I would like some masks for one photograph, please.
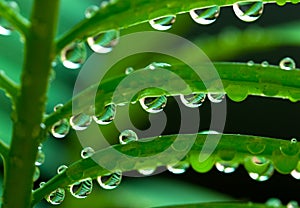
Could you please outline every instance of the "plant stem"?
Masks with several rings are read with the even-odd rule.
[[[17,84],[12,81],[9,77],[5,75],[4,71],[0,71],[0,88],[4,90],[5,91],[7,96],[12,98],[12,99],[14,102],[17,96],[18,92],[18,89],[19,91]]]
[[[0,0],[0,9],[1,17],[4,17],[13,27],[26,36],[28,35],[28,32],[30,24],[28,20],[20,14],[16,12],[10,7],[9,8],[8,3],[3,0]]]
[[[46,95],[51,66],[53,47],[53,42],[56,29],[59,0],[35,0],[31,20],[31,25],[27,38],[25,48],[25,58],[22,75],[20,93],[17,98],[16,108],[13,114],[13,133],[9,157],[6,163],[5,175],[4,177],[3,208],[27,208],[31,207],[34,168],[34,164],[37,154],[37,149],[44,131],[41,126],[46,100]]]

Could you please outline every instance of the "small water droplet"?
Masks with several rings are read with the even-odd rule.
[[[239,164],[237,163],[224,162],[226,161],[222,162],[217,162],[215,165],[218,171],[219,170],[221,172],[227,173],[231,173],[235,171]]]
[[[299,208],[298,202],[293,200],[291,201],[287,204],[287,208]]]
[[[93,120],[98,124],[103,125],[107,125],[111,123],[115,117],[116,113],[116,105],[114,104],[108,104],[110,105],[106,105],[105,108],[104,112],[102,114],[93,116]]]
[[[65,165],[60,165],[57,169],[57,173],[60,174],[64,172],[68,167]]]
[[[93,51],[97,53],[107,53],[111,52],[114,46],[116,46],[119,40],[119,38],[120,34],[118,30],[109,30],[109,31],[102,33],[102,32],[92,37],[89,37],[87,40],[88,44]]]
[[[251,60],[247,62],[248,67],[249,66],[253,66],[255,64],[254,61]]]
[[[63,138],[68,134],[70,129],[70,125],[67,119],[63,119],[59,121],[54,124],[51,128],[51,134],[54,136],[52,137],[59,138]]]
[[[119,140],[120,144],[127,144],[133,141],[137,141],[138,139],[138,138],[137,134],[133,131],[128,129],[129,130],[125,130],[121,132],[119,136]]]
[[[213,103],[218,103],[222,102],[225,98],[225,94],[223,93],[208,93],[207,96],[209,100]]]
[[[152,62],[152,63],[145,67],[145,69],[156,70],[154,69],[161,68],[166,68],[171,67],[171,64],[162,62]]]
[[[115,189],[121,182],[122,178],[122,174],[121,172],[117,172],[109,175],[103,176],[101,176],[97,177],[97,181],[100,186],[104,189],[111,190],[111,189]]]
[[[44,182],[40,182],[39,187],[43,187],[46,183]]]
[[[156,18],[154,19],[149,21],[149,22],[152,27],[153,28],[160,31],[164,31],[170,29],[176,20],[176,16],[175,15],[172,15],[163,17]]]
[[[95,15],[95,14],[99,9],[99,7],[95,5],[90,5],[92,6],[87,7],[85,11],[85,16],[86,18],[90,18]]]
[[[59,109],[63,107],[64,105],[61,103],[57,104],[56,104],[53,109],[55,113],[58,109]]]
[[[151,175],[155,172],[156,168],[146,168],[144,169],[139,169],[138,172],[143,175],[146,176],[147,176]]]
[[[53,191],[48,195],[45,197],[46,201],[53,205],[58,205],[62,203],[65,197],[65,190],[62,188],[57,188],[57,189]]]
[[[76,69],[80,68],[83,63],[85,62],[87,54],[85,43],[81,42],[73,42],[65,47],[61,52],[60,57],[62,63],[66,68],[71,69]]]
[[[233,8],[234,12],[239,19],[246,22],[252,22],[256,20],[262,15],[263,11],[264,5],[262,1],[248,1],[246,2],[238,2],[233,4]]]
[[[13,28],[9,22],[0,15],[0,35],[2,35],[6,36],[10,35],[13,29]],[[8,1],[6,2],[9,7],[13,9],[16,13],[19,13],[20,9],[18,3],[14,1]]]
[[[40,169],[37,167],[35,167],[33,178],[33,182],[37,181],[39,179],[40,175]]]
[[[206,94],[204,93],[192,93],[194,94],[186,95],[182,95],[181,93],[180,98],[181,102],[186,106],[192,108],[196,108],[202,105],[205,100],[206,96]]]
[[[291,144],[296,144],[297,143],[297,139],[296,138],[292,138],[291,140]]]
[[[75,115],[70,118],[70,123],[71,127],[75,130],[81,131],[87,129],[87,127],[91,124],[92,120],[92,117],[84,113],[80,113],[80,114]]]
[[[149,113],[157,113],[161,112],[166,105],[167,101],[167,97],[163,95],[164,96],[156,97],[146,97],[139,100],[140,103],[143,109]]]
[[[266,203],[267,206],[276,207],[281,207],[282,205],[281,201],[279,199],[275,198],[271,198],[267,200]]]
[[[71,185],[70,188],[70,193],[76,198],[86,198],[92,191],[93,185],[91,177],[86,179],[82,180]]]
[[[279,64],[279,67],[284,70],[292,70],[296,68],[296,66],[295,62],[292,58],[288,57],[286,57],[282,59]]]
[[[35,163],[36,166],[40,166],[44,163],[45,159],[45,155],[43,151],[41,150],[43,149],[38,149],[37,157]]]
[[[125,71],[126,76],[127,75],[133,72],[134,70],[134,68],[132,67],[127,67]]]
[[[184,160],[182,161],[181,161],[177,163],[174,165],[168,165],[167,168],[169,171],[175,174],[181,174],[185,172],[186,172],[186,171],[189,167],[190,165],[188,161]]]
[[[266,61],[263,61],[261,64],[262,67],[268,67],[269,65],[270,64]]]
[[[296,169],[294,169],[291,173],[292,177],[298,180],[300,180],[300,171],[299,171]]]
[[[189,13],[191,17],[195,22],[203,25],[207,25],[212,23],[215,22],[218,17],[220,13],[220,7],[215,5],[216,6],[213,6],[205,8],[194,9],[189,12]]]
[[[85,147],[81,152],[81,158],[85,159],[91,157],[95,152],[93,148],[89,147]]]

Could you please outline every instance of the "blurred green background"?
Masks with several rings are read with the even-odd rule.
[[[96,208],[101,207],[146,207],[170,204],[187,203],[221,200],[250,200],[256,202],[264,202],[271,197],[277,197],[285,204],[291,200],[299,200],[298,188],[300,184],[299,180],[294,179],[289,175],[281,175],[276,173],[267,182],[256,182],[250,178],[241,165],[233,174],[226,174],[218,172],[215,168],[209,172],[204,174],[197,173],[190,168],[187,172],[181,175],[176,175],[166,172],[151,177],[137,178],[124,177],[120,186],[115,190],[107,191],[99,188],[95,182],[93,193],[86,199],[75,199],[68,193],[66,199],[60,207],[74,208],[83,206]],[[221,13],[216,22],[211,25],[201,26],[192,21],[188,14],[178,15],[175,24],[168,32],[174,33],[197,43],[209,56],[213,61],[237,61],[246,62],[250,60],[259,63],[266,60],[271,64],[277,65],[282,58],[288,56],[293,58],[300,65],[299,47],[300,43],[296,45],[280,44],[280,47],[274,47],[261,50],[243,50],[236,54],[231,54],[222,41],[215,41],[211,46],[208,38],[224,37],[230,33],[228,41],[233,43],[235,35],[252,28],[254,32],[263,28],[276,27],[283,31],[282,42],[292,37],[285,36],[285,25],[294,24],[295,38],[300,38],[300,5],[294,5],[290,4],[280,7],[275,4],[267,4],[261,17],[253,23],[245,23],[238,19],[234,14],[231,7],[221,8]],[[249,97],[244,101],[238,104],[227,99],[227,120],[224,132],[257,135],[287,139],[300,138],[299,125],[300,112],[299,103],[293,103],[287,100],[274,99],[258,97]],[[50,136],[44,144],[44,151],[46,155],[46,161],[41,167],[41,177],[35,184],[36,188],[41,181],[46,181],[56,174],[56,168],[62,164],[68,165],[80,158],[81,147],[73,131],[65,139],[56,139]],[[19,83],[20,75],[22,67],[23,45],[18,34],[14,32],[11,36],[0,36],[0,69],[5,71],[15,82]],[[52,112],[54,104],[67,102],[72,96],[73,87],[79,70],[66,69],[59,63],[54,69],[55,73],[55,80],[51,83],[48,96],[47,113]],[[100,5],[100,0],[61,0],[58,34],[62,34],[83,18],[85,9],[91,4]],[[1,90],[0,95],[0,138],[9,143],[12,128],[10,118],[11,107],[10,102]],[[176,102],[170,99],[165,110],[168,116],[168,122],[164,133],[176,133],[180,122],[180,118]],[[132,118],[138,128],[147,128],[148,124],[147,114],[143,112],[139,105],[134,105]],[[210,104],[207,100],[200,109],[201,123],[198,130],[204,130],[208,128],[210,123]],[[121,35],[138,31],[153,30],[148,23],[121,30]],[[18,0],[23,16],[29,17],[32,4],[32,0],[23,1]],[[118,134],[117,130],[110,126],[102,128],[108,132],[109,137],[116,138]],[[241,47],[247,43],[245,39],[234,45],[235,48]],[[151,64],[141,59],[139,63],[132,63],[132,65],[146,65]],[[42,202],[36,207],[50,207],[46,202]],[[217,55],[220,51],[224,51],[224,57]],[[260,40],[255,44],[261,44]]]

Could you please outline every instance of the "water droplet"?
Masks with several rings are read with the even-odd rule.
[[[191,154],[190,155],[190,161],[192,168],[196,171],[200,173],[205,173],[212,169],[212,168],[215,164],[215,156],[211,155],[203,161],[201,160],[203,160],[200,156],[199,152],[195,152]]]
[[[43,187],[46,183],[44,182],[40,182],[39,187]]]
[[[138,140],[138,136],[137,135],[134,131],[130,130],[125,130],[121,132],[119,136],[119,140],[120,144],[127,144],[133,141],[137,141]]]
[[[252,22],[256,20],[262,15],[264,6],[262,1],[251,1],[247,2],[238,2],[233,4],[233,8],[234,12],[239,19],[246,22]]]
[[[119,38],[120,34],[118,30],[109,30],[109,31],[102,33],[100,33],[92,37],[89,37],[87,40],[88,44],[93,51],[97,53],[107,53],[111,52],[114,46],[116,46],[119,40]]]
[[[275,198],[271,198],[267,200],[266,204],[267,206],[276,207],[281,207],[282,205],[281,201],[279,199]]]
[[[85,11],[85,16],[86,18],[90,18],[95,15],[95,14],[99,9],[99,7],[95,5],[90,5],[92,6],[87,7]]]
[[[208,93],[207,96],[209,100],[213,103],[218,103],[222,102],[225,98],[225,94],[223,93]]]
[[[152,27],[153,28],[157,30],[164,31],[170,29],[176,20],[176,16],[174,15],[169,15],[171,16],[160,17],[149,21],[149,22]]]
[[[91,157],[95,152],[93,148],[89,147],[85,147],[81,152],[81,157],[84,159]]]
[[[149,113],[157,113],[161,112],[166,105],[167,101],[167,97],[163,95],[164,96],[156,97],[146,97],[139,100],[140,103],[143,109]]]
[[[295,62],[292,58],[288,57],[286,57],[282,59],[279,64],[279,67],[284,70],[292,70],[296,68],[296,66]]]
[[[295,179],[300,180],[300,172],[295,169],[295,170],[292,171],[291,174]]]
[[[77,182],[70,186],[70,193],[76,198],[86,198],[92,191],[93,185],[91,177],[86,179],[82,180],[78,182]]]
[[[81,42],[73,42],[65,47],[61,52],[60,57],[62,63],[66,68],[71,69],[76,69],[80,68],[83,63],[85,62],[87,54],[85,43]]]
[[[58,103],[60,104],[56,104],[53,109],[54,111],[55,112],[64,106],[62,103]]]
[[[166,68],[171,67],[171,64],[162,62],[152,62],[152,63],[145,67],[145,69],[156,70],[154,69],[161,68]]]
[[[10,35],[13,29],[9,22],[0,15],[0,35],[2,35],[6,36]],[[18,3],[14,1],[8,1],[6,2],[8,6],[14,10],[15,12],[19,13],[20,9]]]
[[[127,67],[125,71],[126,76],[127,75],[133,72],[134,70],[134,68],[132,67]]]
[[[254,61],[251,60],[247,62],[248,67],[249,66],[253,66],[255,64]]]
[[[60,165],[57,169],[57,173],[60,174],[64,172],[68,167],[65,165]]]
[[[80,113],[80,114],[75,115],[70,118],[70,124],[74,130],[78,130],[79,131],[87,129],[87,127],[91,124],[92,120],[92,117],[84,113]]]
[[[262,153],[265,149],[266,148],[266,144],[264,143],[262,139],[257,138],[252,140],[248,143],[250,144],[247,144],[247,148],[250,153],[254,155]]]
[[[93,120],[98,124],[102,125],[106,125],[111,123],[115,117],[116,111],[116,105],[114,104],[108,104],[110,105],[106,105],[105,108],[104,113],[100,114],[102,115],[97,115],[93,116]]]
[[[246,158],[244,164],[245,168],[248,172],[250,177],[255,180],[260,181],[265,181],[269,179],[273,174],[274,172],[274,168],[270,161],[270,160],[267,159],[263,157],[259,157],[255,156],[254,157],[250,157]]]
[[[146,176],[147,176],[151,175],[155,172],[156,168],[146,168],[144,169],[139,169],[138,172],[143,175]]]
[[[287,204],[287,208],[299,208],[298,202],[293,200],[291,201]]]
[[[220,7],[215,5],[216,6],[213,6],[205,8],[194,9],[189,12],[189,13],[191,17],[195,22],[203,25],[207,25],[212,23],[215,22],[218,17],[220,13]]]
[[[270,64],[266,61],[263,61],[261,64],[262,67],[268,67],[269,65]]]
[[[204,93],[192,93],[194,94],[186,95],[180,95],[181,102],[186,106],[192,108],[196,108],[202,105],[205,100],[206,96],[206,94]]]
[[[40,175],[40,169],[37,167],[35,167],[35,169],[33,177],[33,182],[37,181],[39,179]]]
[[[121,182],[122,178],[122,174],[121,172],[117,172],[109,175],[103,176],[101,176],[97,177],[97,181],[99,185],[103,188],[108,190],[115,189]]]
[[[38,149],[37,157],[35,163],[36,166],[39,166],[43,164],[45,160],[45,155],[43,151],[41,150],[43,149]]]
[[[61,188],[58,188],[45,197],[46,201],[53,205],[58,205],[62,203],[65,197],[65,190]]]
[[[299,150],[299,145],[297,145],[297,140],[295,139],[290,139],[292,140],[288,143],[284,143],[280,145],[280,150],[283,155],[288,156],[296,156],[294,155],[298,154]]]
[[[63,138],[68,134],[70,129],[70,125],[67,119],[63,119],[59,121],[54,124],[51,128],[51,134],[54,136],[52,137],[59,138]]]
[[[186,172],[186,171],[189,167],[190,165],[188,161],[184,160],[182,161],[181,161],[177,163],[174,165],[168,165],[167,168],[169,171],[175,174],[181,174],[185,172]]]
[[[221,172],[227,173],[231,173],[235,171],[239,164],[237,163],[224,162],[226,161],[222,162],[217,162],[215,165],[218,171],[219,170]]]

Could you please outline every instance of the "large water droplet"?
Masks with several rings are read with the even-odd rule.
[[[272,155],[272,161],[274,165],[274,166],[279,173],[286,174],[290,174],[297,166],[299,159],[297,152],[298,152],[298,145],[294,144],[296,147],[295,149],[291,148],[292,152],[288,151],[290,149],[285,147],[284,148],[280,147],[280,149],[277,149],[273,150]]]
[[[57,169],[57,173],[60,174],[64,172],[68,167],[65,165],[60,165]]]
[[[262,1],[249,1],[245,2],[238,2],[233,4],[233,10],[237,17],[243,21],[248,22],[252,22],[256,20],[262,15],[264,6]]]
[[[211,7],[195,9],[191,10],[189,13],[192,19],[196,22],[203,25],[207,25],[212,23],[215,22],[220,13],[220,7],[218,6],[211,6]]]
[[[231,173],[235,171],[239,164],[238,163],[224,162],[226,161],[222,162],[224,161],[220,162],[217,162],[215,165],[218,171],[219,170],[221,172],[227,173]]]
[[[111,123],[115,117],[116,111],[116,105],[114,104],[108,104],[110,105],[106,105],[105,108],[104,112],[102,114],[93,116],[93,120],[98,124],[102,125],[106,125]]]
[[[143,175],[146,176],[147,176],[151,175],[155,172],[156,168],[146,168],[144,169],[139,169],[138,172]]]
[[[84,159],[91,157],[95,152],[93,148],[89,147],[85,147],[81,152],[81,157]]]
[[[58,205],[62,203],[65,197],[65,190],[61,188],[57,188],[57,189],[53,191],[48,195],[45,197],[46,201],[53,205]]]
[[[149,22],[152,27],[153,28],[157,30],[164,31],[170,29],[176,20],[176,16],[174,15],[169,15],[171,16],[160,17],[149,21]]]
[[[72,69],[76,69],[80,68],[83,63],[85,62],[87,54],[85,43],[81,42],[73,42],[65,47],[61,52],[60,57],[62,64],[67,68]]]
[[[120,172],[115,172],[117,173],[113,173],[109,175],[103,176],[101,176],[97,177],[97,181],[102,188],[110,190],[110,189],[114,189],[121,183],[122,177],[122,173]]]
[[[70,118],[70,124],[73,129],[76,130],[80,131],[83,130],[87,129],[87,127],[91,124],[92,120],[92,117],[84,113],[80,113],[80,114],[75,115]]]
[[[39,166],[43,164],[45,160],[45,155],[41,148],[38,149],[37,157],[35,163],[36,166]]]
[[[9,22],[5,19],[2,16],[1,18],[1,13],[0,16],[0,35],[4,35],[6,36],[10,35],[13,29]],[[20,10],[17,2],[13,1],[7,1],[8,6],[18,13]]]
[[[212,155],[211,155],[203,161],[201,160],[203,160],[200,156],[199,152],[195,152],[190,154],[190,161],[192,168],[196,171],[200,173],[205,173],[212,169],[215,163],[215,157]]]
[[[282,205],[282,203],[279,199],[275,198],[271,198],[266,201],[266,205],[272,207],[281,207]]]
[[[40,175],[40,169],[37,167],[35,167],[33,178],[33,182],[37,181],[39,179]]]
[[[149,113],[157,113],[161,112],[166,105],[167,101],[167,97],[163,95],[164,96],[156,97],[146,97],[139,100],[140,103],[143,109]]]
[[[279,64],[279,67],[284,70],[291,70],[296,68],[296,66],[295,62],[292,58],[288,57],[286,57],[282,59]]]
[[[247,148],[250,153],[254,155],[262,153],[265,149],[266,148],[266,144],[264,143],[262,139],[256,138],[258,139],[254,139],[249,142],[249,144],[247,144]]]
[[[138,140],[138,136],[137,135],[134,131],[130,130],[125,130],[121,132],[119,136],[119,140],[120,144],[127,144],[133,141],[137,141]]]
[[[206,94],[204,93],[192,93],[194,94],[186,95],[180,95],[180,98],[183,104],[188,107],[192,108],[196,108],[202,105],[205,100],[206,96]]]
[[[90,18],[95,15],[95,14],[99,9],[99,7],[95,5],[90,5],[92,6],[87,7],[85,11],[85,16],[86,18]]]
[[[86,179],[82,180],[71,185],[70,188],[70,192],[74,197],[79,198],[86,198],[92,191],[93,185],[91,177]]]
[[[298,202],[293,200],[291,201],[287,204],[287,208],[299,208]]]
[[[248,172],[250,177],[255,180],[260,181],[265,181],[269,179],[273,174],[274,172],[274,168],[270,161],[270,160],[267,159],[263,157],[259,157],[255,156],[254,157],[250,157],[246,158],[244,164],[245,168]]]
[[[207,96],[209,100],[213,103],[218,103],[222,102],[225,98],[225,94],[223,93],[208,93]]]
[[[186,172],[186,171],[189,167],[190,165],[188,161],[184,160],[182,161],[181,161],[177,163],[174,165],[168,165],[167,168],[169,171],[175,174],[181,174],[185,172]]]
[[[54,124],[51,128],[51,134],[54,136],[52,137],[59,138],[63,138],[68,134],[70,129],[70,125],[67,119],[63,119],[59,121]]]
[[[111,52],[114,46],[116,46],[119,40],[119,38],[120,34],[118,30],[109,30],[109,31],[102,33],[100,33],[92,37],[89,37],[87,40],[88,44],[93,51],[97,53],[107,53]]]

